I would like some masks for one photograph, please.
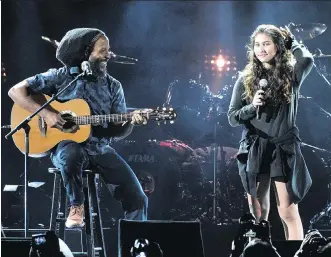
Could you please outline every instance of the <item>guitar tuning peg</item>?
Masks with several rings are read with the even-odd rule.
[[[165,111],[168,109],[165,107],[163,107],[162,110]]]
[[[170,124],[174,124],[174,120],[172,120],[171,119]]]
[[[164,124],[167,124],[166,120],[165,119]]]
[[[173,108],[169,108],[170,112],[171,111],[175,110]]]

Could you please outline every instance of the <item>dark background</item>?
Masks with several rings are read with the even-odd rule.
[[[297,24],[306,23],[324,23],[329,27],[322,35],[304,42],[312,53],[318,48],[325,54],[331,54],[331,3],[324,1],[290,1],[250,2],[232,1],[190,2],[170,1],[160,2],[138,1],[124,2],[104,1],[3,1],[1,17],[2,31],[1,40],[1,60],[6,70],[6,81],[2,79],[1,92],[1,125],[9,124],[12,102],[6,94],[10,87],[28,77],[51,68],[60,68],[61,64],[55,57],[55,49],[48,43],[42,40],[40,36],[46,36],[59,41],[68,30],[78,27],[95,27],[104,31],[109,37],[112,51],[118,54],[136,58],[140,61],[135,65],[109,64],[108,72],[123,84],[128,107],[154,108],[164,103],[168,86],[176,79],[180,80],[179,85],[188,88],[190,79],[196,80],[201,73],[201,83],[209,86],[214,93],[222,93],[224,97],[221,104],[226,112],[236,72],[231,72],[221,78],[213,76],[205,68],[205,56],[215,54],[221,49],[231,57],[235,57],[237,62],[236,66],[239,71],[247,63],[245,46],[253,30],[260,24],[269,23],[282,26],[292,22]],[[301,98],[297,122],[303,142],[316,147],[331,150],[331,117],[322,110],[331,111],[331,89],[314,68],[302,86],[301,94],[309,99]],[[126,139],[139,142],[135,147],[117,146],[118,151],[125,156],[143,148],[148,139],[164,140],[174,138],[184,141],[187,145],[195,147],[195,139],[213,132],[213,124],[205,122],[199,117],[182,114],[176,124],[158,126],[151,122],[146,127],[139,127]],[[300,205],[300,209],[305,229],[309,227],[309,220],[325,206],[327,199],[327,189],[328,175],[321,158],[328,159],[331,155],[304,145],[303,152],[313,179],[313,186]],[[30,181],[45,181],[46,185],[31,191],[31,211],[33,216],[30,226],[37,226],[41,223],[47,226],[52,188],[52,177],[47,174],[47,169],[51,164],[48,158],[30,160]],[[2,129],[1,161],[1,187],[7,184],[23,184],[24,157],[15,147],[11,139],[3,139],[8,130]],[[13,207],[17,201],[17,196],[2,194],[2,222],[4,226],[15,226],[22,227],[22,202]],[[225,130],[218,129],[218,135],[229,140],[217,142],[225,146],[236,147],[240,134],[240,127],[228,131],[226,118],[222,116],[220,121]],[[270,219],[273,225],[273,237],[281,239],[283,235],[276,209],[274,204],[270,214]],[[331,79],[331,58],[323,58],[315,61],[323,71],[327,79]],[[116,219],[122,215],[117,206],[109,215]],[[178,96],[190,101],[190,93]],[[199,146],[210,145],[211,141],[202,141]],[[190,107],[196,108],[191,100]],[[192,94],[196,93],[193,87]]]

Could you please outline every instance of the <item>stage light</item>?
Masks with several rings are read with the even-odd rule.
[[[217,55],[213,54],[209,55],[205,55],[205,62],[204,60],[205,65],[204,66],[206,71],[211,71],[211,75],[214,76],[220,77],[227,76],[232,76],[234,71],[235,73],[237,70],[236,66],[237,64],[235,60],[236,58],[235,56],[231,56],[231,54],[227,51],[223,49],[219,49],[218,52],[219,52]]]
[[[219,68],[224,66],[225,65],[225,61],[222,55],[219,55],[217,59],[216,60],[216,64]]]

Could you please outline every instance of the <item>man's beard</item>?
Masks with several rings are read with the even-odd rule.
[[[98,77],[102,77],[106,75],[107,73],[107,62],[105,61],[101,61],[98,60],[94,61],[90,61],[90,63],[91,69],[93,74]]]

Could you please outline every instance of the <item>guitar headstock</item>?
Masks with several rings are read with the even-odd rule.
[[[165,107],[161,108],[157,107],[157,109],[155,109],[149,114],[150,118],[158,122],[159,125],[161,121],[164,121],[164,124],[166,124],[166,121],[170,121],[171,124],[173,124],[175,119],[177,118],[177,114],[175,110],[172,108],[167,108]]]

